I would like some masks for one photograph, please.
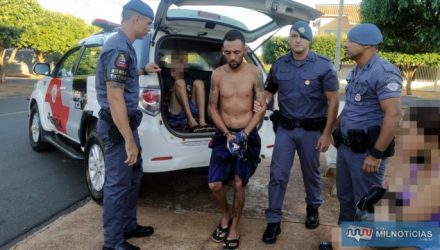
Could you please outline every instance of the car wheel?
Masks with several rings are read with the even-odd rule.
[[[88,188],[90,194],[93,200],[102,206],[103,196],[103,190],[105,179],[105,172],[104,151],[104,147],[103,143],[96,132],[92,131],[88,137],[85,150],[85,175]]]
[[[29,121],[29,134],[30,144],[33,150],[39,152],[45,151],[51,148],[50,144],[44,141],[43,137],[47,132],[42,129],[39,112],[37,105],[32,105],[31,110]]]

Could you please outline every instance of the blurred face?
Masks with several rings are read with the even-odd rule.
[[[289,37],[288,41],[292,52],[296,54],[301,55],[308,53],[309,47],[311,42],[304,38],[302,38],[298,32],[292,29],[291,31],[290,29]]]
[[[243,61],[244,56],[246,52],[246,50],[245,46],[241,40],[237,39],[238,40],[230,41],[224,41],[222,51],[227,63],[231,69],[237,69]]]
[[[152,20],[148,17],[139,14],[134,17],[135,18],[134,20],[136,28],[136,37],[137,39],[141,39],[145,37],[145,36],[150,30],[150,25],[152,24]]]
[[[176,53],[172,54],[171,60],[171,64],[172,72],[176,73],[177,74],[182,74],[185,70],[187,66],[188,62],[188,56],[186,52],[178,51]]]
[[[344,48],[345,56],[346,58],[355,60],[355,59],[360,57],[364,52],[366,50],[366,46],[361,45],[353,42],[348,39],[347,40],[345,43]]]
[[[390,188],[395,190],[410,185],[416,185],[420,187],[434,183],[440,183],[440,146],[438,143],[437,136],[431,135],[425,135],[423,129],[418,128],[417,123],[413,121],[406,120],[402,122],[400,134],[401,134],[400,140],[396,152],[401,152],[396,155],[396,161],[400,164],[399,169],[395,174],[395,179],[390,181]]]

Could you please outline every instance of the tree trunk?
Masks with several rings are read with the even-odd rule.
[[[401,66],[400,68],[403,76],[405,79],[407,83],[406,86],[407,95],[412,95],[412,88],[411,90],[412,83],[415,77],[416,69],[417,71],[418,66]]]
[[[10,56],[8,60],[6,65],[7,65],[11,64],[14,60],[16,56],[16,54],[18,50],[18,48],[14,48],[12,51]]]
[[[412,86],[412,80],[410,79],[405,80],[407,81],[406,89],[407,93],[407,95],[412,95],[411,84]]]
[[[37,57],[39,63],[43,63],[45,62],[45,58],[44,53],[40,51],[36,51]]]
[[[4,57],[6,53],[6,49],[2,48],[0,48],[0,84],[4,84],[5,82],[5,72],[4,61]]]

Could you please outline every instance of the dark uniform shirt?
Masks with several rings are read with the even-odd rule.
[[[350,74],[347,80],[345,105],[341,122],[342,131],[346,134],[348,129],[367,129],[368,127],[381,125],[384,115],[383,111],[380,106],[380,101],[390,98],[401,98],[401,93],[402,79],[399,70],[392,64],[375,54],[363,68],[355,67]]]
[[[281,114],[288,118],[293,119],[316,118],[326,116],[327,108],[327,99],[324,92],[331,91],[337,91],[339,87],[337,75],[330,60],[315,53],[310,51],[305,60],[296,60],[292,58],[291,52],[279,58],[272,66],[265,84],[265,90],[273,94],[278,93],[278,101]]]
[[[124,92],[124,97],[127,108],[128,115],[134,114],[138,107],[139,93],[139,85],[137,67],[137,59],[135,50],[127,36],[121,29],[116,34],[110,37],[104,45],[97,63],[95,85],[96,83],[97,98],[98,102],[103,110],[110,111],[107,95],[106,81],[112,81],[117,82],[125,85]]]

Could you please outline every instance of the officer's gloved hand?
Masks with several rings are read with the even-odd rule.
[[[355,220],[362,221],[369,220],[369,215],[372,215],[374,212],[374,204],[378,202],[383,196],[386,190],[386,189],[383,188],[379,186],[373,186],[364,197],[363,197],[358,201],[356,205]]]
[[[247,155],[247,134],[242,130],[241,132],[235,133],[233,138],[227,142],[227,147],[233,157],[235,157],[239,159],[246,159]]]

